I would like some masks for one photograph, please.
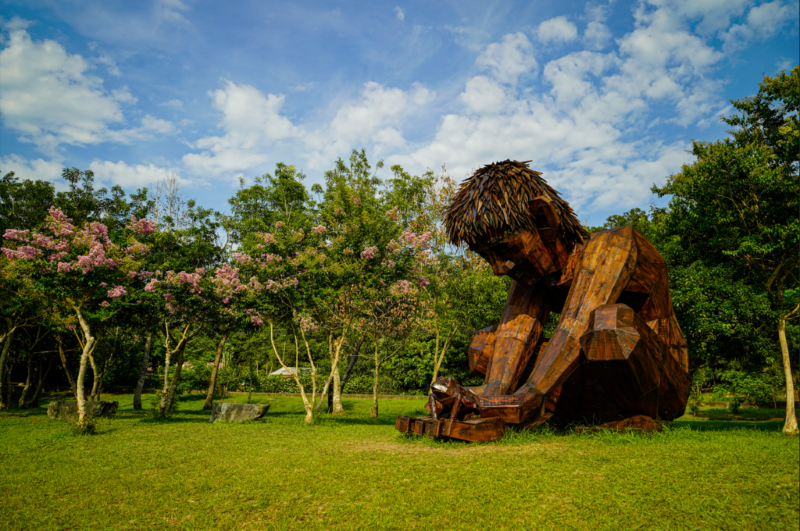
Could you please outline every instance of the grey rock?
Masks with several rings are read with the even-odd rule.
[[[238,422],[261,419],[269,409],[270,405],[215,402],[212,406],[212,413],[210,418],[210,422],[224,421],[233,422]]]
[[[49,404],[47,412],[49,418],[54,419],[61,419],[72,420],[77,418],[78,412],[77,401],[54,401]],[[101,417],[106,418],[113,418],[120,403],[116,401],[101,401],[99,402],[85,402],[85,409],[89,417],[97,418]]]

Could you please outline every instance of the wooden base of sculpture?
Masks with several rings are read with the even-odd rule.
[[[588,235],[565,201],[523,162],[506,161],[484,167],[462,185],[445,217],[449,240],[456,245],[465,243],[488,262],[495,274],[508,275],[513,279],[500,323],[477,332],[468,351],[471,371],[485,377],[482,387],[468,389],[445,377],[434,382],[426,408],[432,417],[397,417],[397,430],[472,441],[494,440],[505,426],[518,429],[548,421],[558,426],[619,422],[638,417],[669,421],[683,414],[689,395],[688,346],[675,317],[668,285],[666,262],[648,240],[630,225]],[[551,338],[542,337],[544,326],[551,311],[561,314]]]

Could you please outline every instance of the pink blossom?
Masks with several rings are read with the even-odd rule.
[[[348,254],[352,254],[355,252],[352,249],[348,247],[343,250],[343,253]]]
[[[104,301],[100,303],[101,308],[102,307],[109,307],[110,305],[111,304],[107,301]]]
[[[236,262],[236,263],[241,264],[251,263],[253,259],[249,256],[245,254],[239,253],[234,253],[234,258]]]
[[[131,222],[130,227],[137,233],[143,235],[147,235],[151,234],[155,232],[156,224],[154,220],[143,219],[137,220],[135,216],[131,216]]]
[[[277,221],[275,225],[277,229],[283,228],[284,227],[284,223],[280,221]]]
[[[174,301],[174,297],[172,294],[168,293],[164,293],[163,295],[166,301],[170,302],[170,303]]]
[[[420,279],[419,284],[420,287],[424,287],[430,284],[429,280],[425,277],[424,277]]]
[[[123,296],[127,293],[124,287],[122,286],[115,286],[114,288],[108,291],[108,297],[113,299],[114,298],[118,298]]]
[[[411,282],[407,280],[398,280],[390,289],[390,293],[397,296],[404,295],[410,293],[412,286]]]
[[[398,207],[396,206],[390,210],[385,213],[386,217],[391,221],[396,221],[399,217]]]
[[[67,256],[67,252],[63,252],[54,253],[49,256],[49,260],[54,262],[57,261],[61,260]]]
[[[361,205],[361,198],[357,196],[354,196],[353,199],[353,203],[356,205]]]
[[[48,211],[49,215],[48,218],[48,228],[57,236],[71,236],[74,232],[74,227],[71,223],[72,220],[65,215],[59,208],[51,207]]]
[[[158,284],[158,280],[154,278],[149,281],[149,283],[145,286],[144,291],[149,292],[153,292]]]
[[[311,231],[312,235],[321,235],[326,233],[327,229],[321,224],[315,227],[314,228],[313,226]]]
[[[107,283],[105,282],[101,282],[100,285],[100,287],[106,287],[107,285]]]
[[[6,231],[3,237],[8,240],[14,240],[27,242],[28,240],[27,236],[31,230],[6,229]]]
[[[372,246],[374,247],[369,247],[364,250],[361,254],[361,258],[367,259],[371,259],[374,258],[377,252],[377,247]]]
[[[59,262],[57,266],[57,272],[60,273],[65,273],[70,272],[71,266],[69,263],[63,262]]]
[[[261,317],[257,315],[251,315],[250,318],[253,324],[257,326],[262,326],[264,323]]]

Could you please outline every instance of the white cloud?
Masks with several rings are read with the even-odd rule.
[[[188,22],[183,15],[182,12],[188,10],[188,7],[180,0],[156,0],[155,5],[155,11],[158,22],[165,21],[176,23],[188,24]]]
[[[477,58],[476,65],[489,70],[498,82],[514,85],[520,75],[530,72],[534,72],[538,65],[537,61],[533,56],[533,47],[525,35],[521,33],[506,34],[500,43],[491,43],[482,54]]]
[[[770,37],[777,33],[782,27],[791,21],[796,21],[798,17],[798,4],[794,2],[785,4],[778,0],[751,8],[748,13],[744,24],[735,24],[726,32],[721,33],[720,37],[724,42],[723,51],[728,54],[744,48],[754,40],[762,40]]]
[[[226,133],[222,136],[211,136],[202,138],[195,142],[193,147],[203,151],[199,154],[191,153],[184,156],[182,161],[194,172],[205,175],[238,171],[259,166],[268,160],[268,152],[272,151],[276,142],[299,136],[302,131],[280,112],[285,96],[271,94],[265,95],[250,85],[238,85],[230,81],[224,80],[224,88],[209,92],[213,107],[222,113],[222,118],[219,124]]]
[[[388,88],[376,82],[369,82],[364,85],[358,98],[343,104],[328,125],[306,134],[305,141],[309,154],[308,159],[310,168],[323,168],[330,164],[336,157],[345,156],[355,147],[375,143],[378,152],[385,147],[398,147],[405,144],[405,140],[396,126],[402,123],[408,115],[423,107],[434,98],[435,93],[418,83],[413,84],[411,90],[405,91],[398,88]]]
[[[121,73],[114,60],[110,56],[106,55],[102,55],[94,59],[97,64],[101,64],[106,66],[109,74],[116,77],[120,77]]]
[[[40,180],[50,182],[55,182],[60,178],[63,167],[61,163],[57,161],[46,161],[41,158],[30,160],[15,154],[11,154],[0,159],[0,172],[4,175],[10,171],[14,171],[16,177],[22,180]]]
[[[126,87],[109,93],[105,90],[101,79],[88,73],[92,66],[80,55],[68,54],[60,44],[50,40],[33,42],[24,29],[13,29],[5,46],[0,52],[0,110],[6,127],[16,132],[22,141],[33,143],[43,152],[54,156],[61,144],[79,145],[100,143],[109,140],[124,141],[130,137],[124,130],[112,130],[110,126],[125,123],[121,103],[131,103],[136,101]]]
[[[119,185],[125,188],[131,188],[148,187],[157,182],[164,180],[174,174],[177,175],[177,170],[170,168],[164,168],[158,167],[152,164],[144,165],[139,164],[135,165],[129,165],[122,161],[116,163],[109,161],[94,160],[89,166],[89,170],[93,171],[98,182],[106,184]],[[187,182],[182,180],[183,184],[188,184]]]
[[[155,132],[157,133],[168,134],[174,131],[174,123],[161,119],[156,118],[150,115],[146,115],[142,120],[142,129]]]
[[[403,21],[405,17],[405,14],[403,9],[399,7],[395,7],[396,18],[401,21]]]
[[[178,99],[173,99],[159,104],[159,106],[167,106],[177,110],[182,110],[184,105],[182,101]]]
[[[537,28],[536,33],[538,40],[543,43],[556,42],[569,42],[577,38],[577,27],[564,16],[559,16],[542,22]]]
[[[600,22],[592,21],[588,23],[583,39],[586,44],[593,49],[600,50],[604,48],[611,39],[611,34],[607,26]]]
[[[499,83],[484,76],[477,76],[470,79],[467,83],[464,91],[460,96],[469,111],[479,114],[499,113],[503,111],[507,102],[507,95],[503,87]]]
[[[697,33],[707,36],[727,28],[730,24],[732,17],[740,16],[753,0],[677,0],[672,3],[676,12],[683,18],[700,21],[696,28]]]
[[[473,27],[453,26],[446,25],[445,29],[451,33],[456,44],[472,51],[478,52],[483,50],[487,42],[491,39],[491,35],[483,29]]]

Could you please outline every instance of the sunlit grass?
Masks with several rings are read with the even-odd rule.
[[[338,417],[323,415],[313,427],[302,426],[302,406],[299,398],[254,396],[254,401],[273,405],[263,422],[210,425],[200,397],[184,397],[173,420],[156,422],[133,410],[131,396],[121,396],[117,418],[100,422],[98,436],[72,436],[67,423],[49,420],[43,411],[0,413],[0,528],[17,529],[460,529],[796,529],[800,501],[798,479],[800,443],[780,433],[781,422],[738,422],[688,419],[676,421],[666,433],[649,435],[596,433],[581,435],[544,430],[509,435],[500,442],[481,445],[435,441],[400,435],[393,429],[396,414],[421,414],[424,400],[382,400],[379,419],[369,419],[370,400],[344,400],[350,414]],[[234,395],[230,400],[245,401],[245,395]]]

